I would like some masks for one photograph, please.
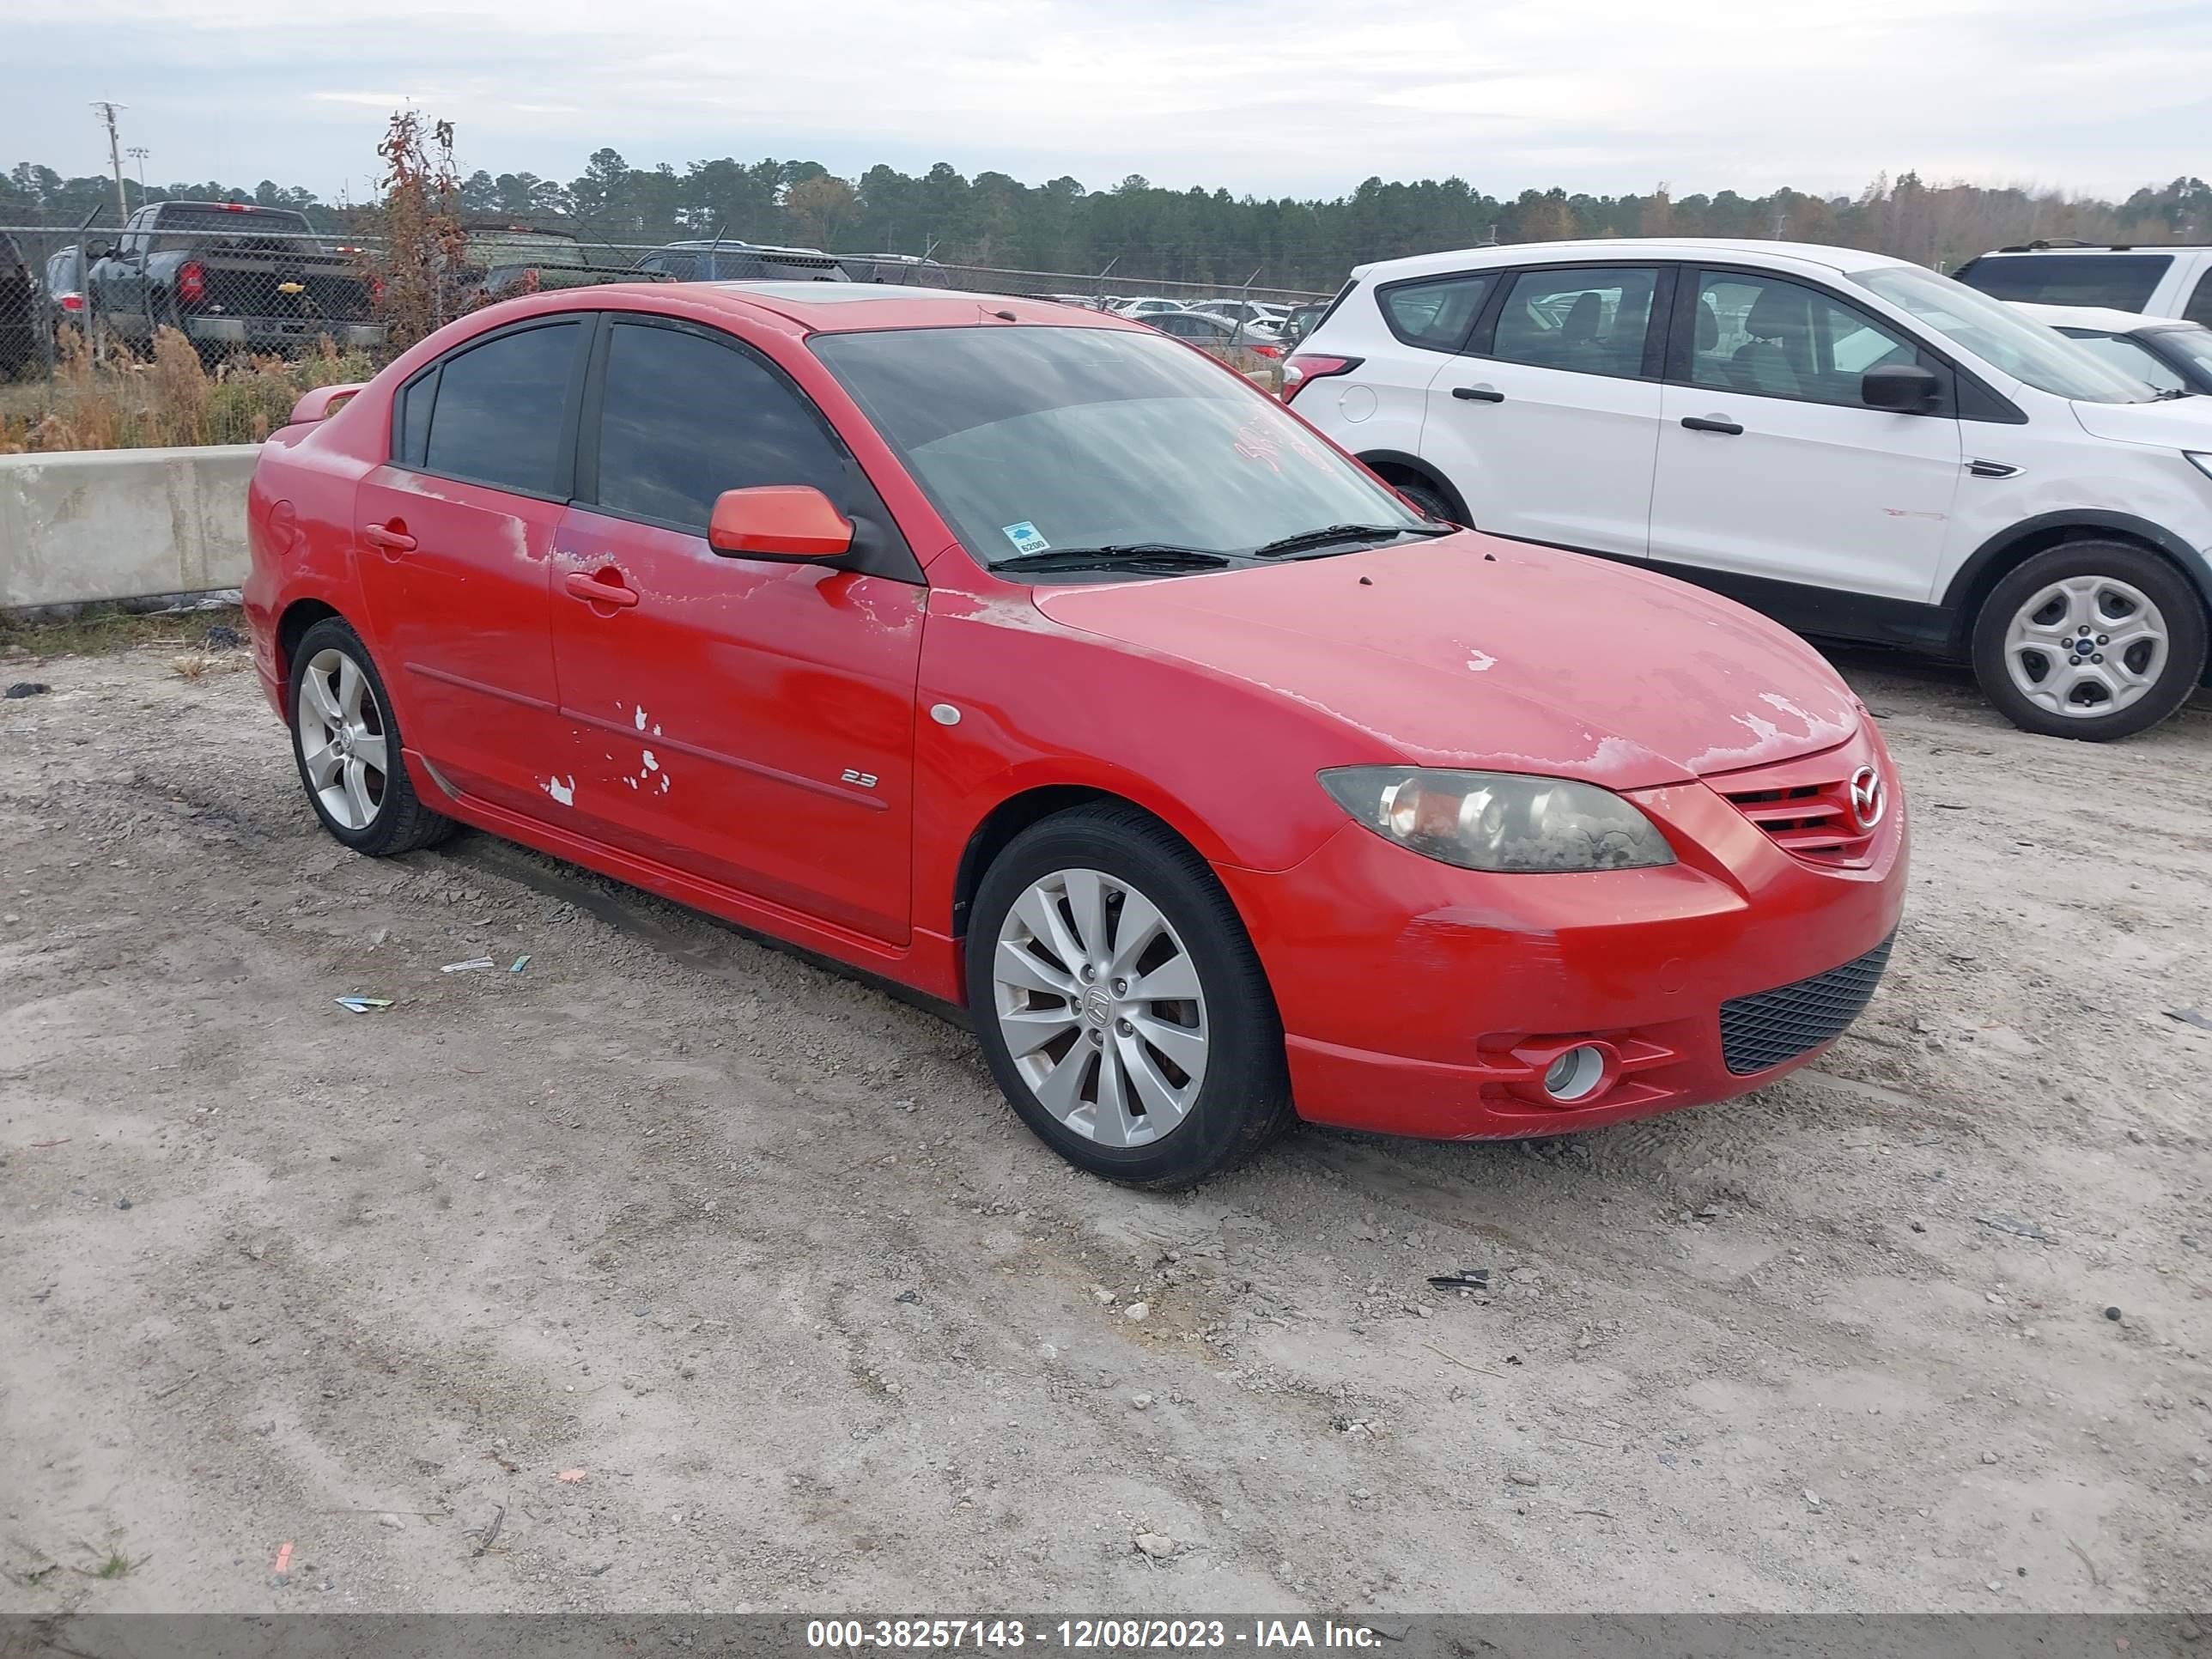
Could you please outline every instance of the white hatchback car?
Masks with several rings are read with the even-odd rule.
[[[1771,242],[1622,240],[1485,247],[1360,266],[1286,366],[1284,397],[1305,417],[1435,515],[1496,533],[1638,562],[1721,590],[1811,635],[1896,645],[1971,659],[1987,696],[2020,726],[2055,735],[2107,739],[2141,731],[2180,708],[2205,673],[2212,563],[2212,398],[2164,396],[2008,306],[1916,264],[1854,250]]]

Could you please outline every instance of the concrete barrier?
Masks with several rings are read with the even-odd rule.
[[[16,609],[237,588],[246,577],[246,495],[258,447],[248,445],[0,455],[0,608]]]

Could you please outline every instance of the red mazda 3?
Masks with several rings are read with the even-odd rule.
[[[1287,1118],[1454,1139],[1552,1134],[1741,1093],[1817,1054],[1864,1007],[1885,965],[1905,892],[1906,817],[1893,767],[1868,712],[1817,654],[1747,609],[1635,568],[1489,538],[1430,520],[1243,377],[1141,325],[1048,303],[830,283],[608,287],[509,301],[446,326],[363,386],[313,393],[263,451],[249,501],[256,659],[315,813],[344,845],[380,857],[426,847],[463,823],[514,839],[969,1009],[998,1082],[1034,1132],[1085,1170],[1149,1185],[1189,1181],[1254,1148]]]

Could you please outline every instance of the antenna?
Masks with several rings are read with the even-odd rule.
[[[126,221],[130,212],[125,192],[116,117],[120,110],[126,107],[110,101],[96,100],[92,106],[105,124],[111,150],[111,160],[119,212]]]

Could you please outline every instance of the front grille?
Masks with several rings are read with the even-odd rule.
[[[1863,735],[1822,753],[1705,777],[1705,781],[1784,850],[1807,862],[1834,867],[1864,868],[1872,856],[1879,822],[1887,816],[1892,801],[1879,798],[1872,823],[1862,822],[1853,805],[1851,781],[1862,768],[1875,766],[1874,752]],[[1894,795],[1895,783],[1876,769],[1876,787],[1883,797]]]
[[[1842,1033],[1868,1005],[1884,970],[1894,943],[1894,935],[1861,957],[1826,972],[1777,988],[1723,1002],[1720,1020],[1724,1062],[1730,1073],[1747,1076],[1793,1059]]]

